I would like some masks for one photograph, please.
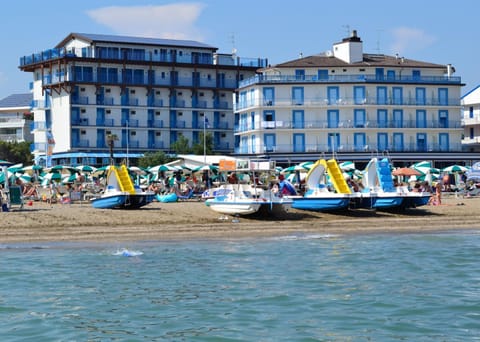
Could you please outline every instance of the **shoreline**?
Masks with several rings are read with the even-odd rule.
[[[9,212],[1,212],[0,243],[67,242],[107,242],[181,240],[228,239],[291,236],[307,234],[346,234],[412,233],[439,232],[480,229],[480,197],[462,198],[455,198],[454,194],[444,195],[442,206],[425,206],[400,212],[377,211],[362,209],[339,213],[315,212],[292,210],[280,217],[270,218],[239,217],[239,223],[232,223],[232,216],[227,220],[220,220],[221,215],[208,208],[203,201],[189,201],[170,203],[154,202],[140,209],[130,210],[94,209],[89,203],[57,204],[52,205],[41,202],[33,202],[31,206],[25,205],[23,209],[14,208]]]

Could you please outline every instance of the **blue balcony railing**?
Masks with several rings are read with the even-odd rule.
[[[246,100],[241,98],[238,103],[234,103],[234,110],[237,111],[255,107],[303,107],[354,107],[358,108],[372,106],[386,106],[419,107],[434,106],[438,107],[447,106],[460,106],[462,101],[458,98],[450,98],[444,99],[434,96],[426,99],[400,98],[386,97],[388,98],[380,98],[372,96],[366,97],[361,99],[349,97],[343,97],[334,99],[321,96],[317,97],[301,99],[289,98],[275,98],[274,100],[260,99]]]
[[[330,153],[334,152],[341,153],[362,153],[382,152],[386,151],[391,152],[407,152],[411,153],[434,152],[458,152],[462,151],[462,143],[445,145],[441,145],[437,143],[424,144],[422,143],[413,143],[393,145],[389,144],[385,146],[376,143],[362,144],[351,144],[341,143],[337,146],[332,147],[329,143],[321,143],[319,144],[308,144],[302,145],[280,144],[266,145],[260,146],[260,149],[254,151],[250,146],[238,146],[234,148],[235,153],[243,154],[266,153],[316,153]]]
[[[418,130],[427,129],[462,129],[461,121],[457,121],[451,120],[447,121],[439,120],[421,121],[411,120],[359,120],[357,121],[348,119],[338,121],[318,120],[296,121],[285,120],[267,121],[262,121],[253,125],[249,123],[242,123],[235,125],[234,132],[238,133],[247,132],[254,130],[295,130],[318,129],[345,129],[350,130],[385,129],[414,129]]]
[[[226,54],[214,54],[207,52],[200,54],[193,54],[185,53],[181,55],[168,52],[155,54],[139,48],[135,51],[108,50],[99,45],[95,49],[91,48],[75,49],[55,48],[32,54],[21,57],[19,61],[20,66],[24,66],[60,58],[68,57],[72,57],[90,59],[94,58],[99,59],[103,59],[138,62],[158,62],[194,64],[236,66],[259,68],[268,66],[268,60],[264,58],[254,58],[236,57]]]
[[[402,83],[425,84],[461,84],[461,77],[453,76],[407,76],[383,77],[375,75],[330,75],[327,77],[319,77],[315,75],[305,75],[300,78],[296,75],[258,75],[239,82],[239,87],[242,88],[254,84],[280,84],[285,83],[289,84],[294,83],[374,83]]]

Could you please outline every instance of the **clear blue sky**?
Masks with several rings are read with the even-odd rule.
[[[371,53],[398,54],[407,58],[441,64],[452,64],[464,83],[463,94],[480,84],[479,41],[480,32],[479,17],[480,3],[476,0],[450,1],[442,0],[432,1],[412,0],[392,1],[368,0],[359,1],[275,0],[202,0],[194,2],[151,0],[111,0],[51,1],[26,0],[3,2],[0,17],[0,27],[2,46],[0,57],[0,99],[14,93],[28,92],[28,84],[32,79],[32,74],[22,72],[18,69],[19,57],[51,48],[72,32],[147,36],[196,40],[218,47],[220,52],[230,53],[235,47],[240,57],[263,57],[269,59],[270,65],[296,59],[301,52],[305,57],[331,49],[332,44],[347,36],[348,30],[356,29],[364,44],[364,52]]]

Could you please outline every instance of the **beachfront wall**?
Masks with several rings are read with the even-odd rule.
[[[50,152],[53,165],[58,162],[56,156],[76,152],[89,154],[88,161],[93,165],[104,163],[103,154],[109,152],[105,136],[112,134],[118,136],[113,145],[116,151],[134,155],[157,151],[172,152],[171,145],[184,135],[191,145],[200,142],[201,133],[212,134],[215,153],[233,153],[234,139],[233,93],[239,81],[256,75],[256,70],[267,65],[266,59],[247,59],[232,55],[216,53],[217,48],[199,42],[175,40],[72,33],[54,48],[20,58],[20,70],[34,74],[30,88],[33,93],[32,109],[35,114],[35,122],[31,125],[35,140],[31,149],[40,165],[49,162],[48,156]],[[61,160],[69,164],[76,164],[82,161]]]
[[[424,157],[432,153],[442,154],[446,158],[462,151],[462,137],[461,108],[460,97],[462,84],[460,77],[453,76],[454,68],[450,65],[441,65],[413,60],[402,57],[363,53],[362,42],[354,30],[353,35],[333,45],[332,50],[322,54],[304,57],[263,69],[261,74],[241,82],[235,106],[235,153],[244,156],[266,155],[277,160],[292,160],[301,155],[306,159],[310,155],[345,153],[356,159],[370,159],[373,153],[394,153],[398,156],[406,155]]]

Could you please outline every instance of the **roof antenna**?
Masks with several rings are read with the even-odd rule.
[[[342,25],[342,27],[346,29],[347,33],[347,37],[351,36],[350,35],[350,25],[346,24],[348,25]]]
[[[237,52],[237,50],[235,46],[235,34],[233,33],[231,33],[230,40],[231,38],[232,48],[232,55],[235,56]]]
[[[377,29],[377,41],[376,43],[377,47],[376,45],[377,54],[380,54],[381,53],[380,44],[380,40],[381,32],[385,31],[382,29]]]

